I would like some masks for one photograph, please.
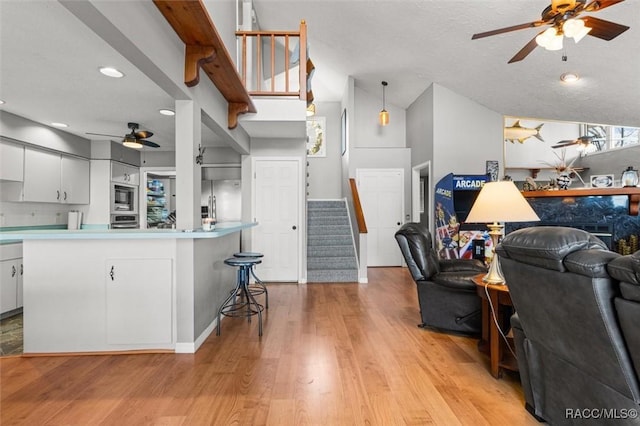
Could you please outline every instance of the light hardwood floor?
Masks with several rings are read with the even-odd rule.
[[[270,308],[264,316],[264,337],[258,338],[256,317],[250,325],[243,318],[224,319],[221,336],[211,335],[196,354],[159,354],[4,358],[0,360],[0,425],[11,425],[258,425],[262,424],[281,425],[538,425],[524,409],[522,391],[516,374],[506,373],[500,381],[490,376],[488,357],[478,352],[475,339],[436,333],[418,328],[419,316],[415,285],[405,268],[370,268],[369,284],[269,284]]]

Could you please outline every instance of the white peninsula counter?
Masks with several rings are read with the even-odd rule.
[[[240,250],[240,231],[256,225],[252,223],[219,224],[214,231],[148,230],[48,230],[6,232],[0,234],[0,240],[23,240],[23,272],[24,354],[101,352],[155,350],[193,353],[215,328],[217,308],[235,285],[236,270],[224,264],[224,260]]]

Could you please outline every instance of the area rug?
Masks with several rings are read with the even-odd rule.
[[[23,353],[23,314],[19,314],[0,321],[0,356],[15,355],[19,355]]]

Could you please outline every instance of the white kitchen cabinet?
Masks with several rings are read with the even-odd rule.
[[[24,147],[20,145],[15,144],[4,141],[0,141],[0,180],[22,182],[24,174]]]
[[[112,258],[106,260],[106,307],[107,345],[154,344],[171,344],[172,337],[172,259],[154,259]]]
[[[22,307],[22,277],[23,273],[22,252],[22,244],[9,244],[0,246],[0,315],[16,309]]]
[[[121,183],[132,185],[139,185],[139,168],[122,163],[114,161],[112,161],[111,166],[111,181]]]
[[[33,149],[25,147],[24,181],[22,201],[76,204],[89,204],[89,161],[84,159],[62,155],[57,153]]]
[[[61,165],[60,154],[28,148],[25,148],[24,182],[23,191],[23,201],[34,202],[41,202],[58,203],[61,199],[60,183]]]
[[[62,198],[61,202],[69,204],[89,204],[90,198],[90,162],[87,160],[61,155],[61,186]]]

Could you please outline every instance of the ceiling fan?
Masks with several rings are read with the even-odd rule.
[[[139,130],[139,124],[137,123],[129,122],[127,125],[131,131],[129,134],[125,134],[122,141],[123,145],[131,148],[140,149],[145,146],[156,148],[160,148],[160,145],[154,142],[145,139],[153,136],[153,132],[144,130]],[[105,134],[97,133],[91,133],[87,132],[88,135],[108,136],[120,138],[122,136],[116,135]]]
[[[563,140],[556,143],[552,148],[565,148],[570,146],[577,145],[577,149],[587,153],[596,151],[599,148],[592,142],[599,140],[604,140],[601,138],[595,138],[591,136],[581,136],[576,139],[572,140]]]
[[[480,33],[474,34],[471,39],[477,39],[518,30],[549,25],[550,27],[539,33],[507,62],[510,63],[521,61],[539,45],[549,50],[558,50],[562,49],[563,36],[574,38],[576,43],[586,35],[592,36],[609,41],[626,31],[630,27],[590,16],[578,17],[584,12],[596,12],[619,3],[625,0],[593,0],[589,3],[585,0],[552,0],[551,4],[543,10],[540,20]]]

